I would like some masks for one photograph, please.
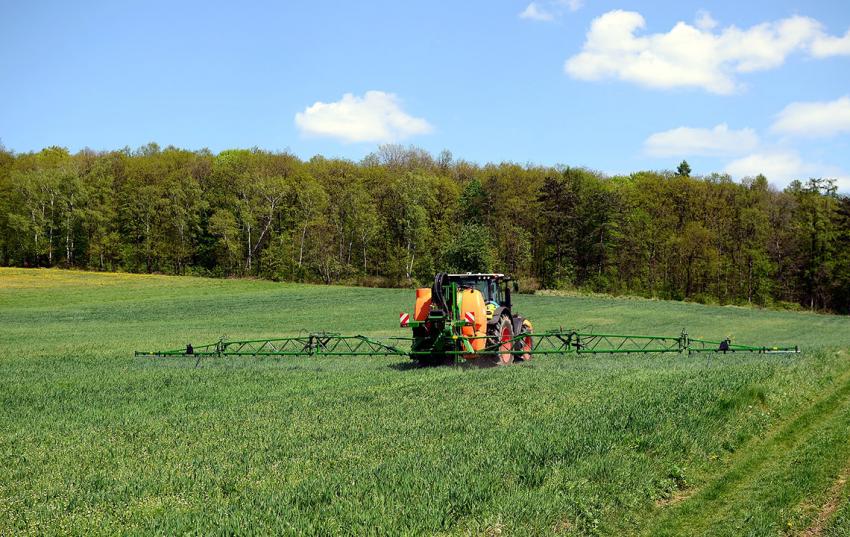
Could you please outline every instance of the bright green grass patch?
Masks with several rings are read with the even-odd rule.
[[[842,317],[642,300],[519,296],[516,305],[540,330],[557,326],[676,336],[685,326],[693,337],[732,337],[743,344],[801,344],[801,355],[616,356],[541,357],[528,364],[492,369],[446,368],[416,369],[402,358],[228,358],[204,360],[197,370],[192,360],[133,358],[132,352],[212,342],[219,337],[289,336],[303,329],[388,336],[405,334],[396,327],[398,312],[412,309],[412,291],[280,284],[272,282],[0,269],[0,534],[196,533],[384,534],[608,534],[710,527],[715,533],[769,535],[808,524],[805,495],[817,506],[840,462],[842,427],[848,427],[847,356],[850,322]],[[703,517],[727,508],[729,523]],[[684,490],[691,498],[667,506]],[[811,471],[791,471],[802,460]]]

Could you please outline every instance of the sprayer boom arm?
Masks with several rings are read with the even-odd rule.
[[[518,334],[511,342],[516,342],[529,337],[532,342],[530,351],[522,350],[499,351],[517,355],[529,352],[534,355],[687,353],[796,353],[800,352],[798,346],[785,346],[745,345],[733,343],[729,340],[714,341],[690,338],[685,330],[678,337],[639,335],[583,333],[573,330],[551,330],[546,332]],[[408,356],[414,359],[431,351],[413,351],[409,346],[391,343],[363,335],[344,335],[328,332],[316,332],[299,336],[267,339],[233,340],[221,339],[215,343],[161,351],[136,351],[135,356],[193,356],[199,358],[217,356]],[[455,336],[443,352],[450,356],[489,355],[497,351],[497,347],[489,345],[478,351],[473,351],[468,343],[477,337]],[[412,338],[391,338],[395,341],[404,341],[409,344]]]

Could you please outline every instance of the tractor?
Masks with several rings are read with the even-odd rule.
[[[511,291],[518,289],[517,283],[509,276],[497,273],[469,273],[457,274],[437,273],[432,288],[417,288],[413,319],[406,312],[400,315],[401,326],[412,328],[413,334],[410,356],[423,365],[436,365],[454,362],[459,356],[479,365],[505,365],[513,362],[530,360],[532,345],[532,324],[513,310]]]

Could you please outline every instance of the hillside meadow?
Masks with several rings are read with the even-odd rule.
[[[412,309],[413,291],[274,283],[270,281],[0,268],[0,535],[89,534],[492,535],[849,535],[850,524],[850,321],[847,317],[635,299],[518,295],[517,310],[531,318],[537,330],[557,327],[677,336],[684,327],[692,337],[730,338],[739,343],[800,345],[798,355],[745,355],[547,356],[505,368],[415,368],[405,357],[219,358],[203,360],[196,369],[194,359],[134,357],[133,352],[213,342],[223,335],[233,338],[294,335],[305,329],[387,337],[406,334],[397,327],[398,312]]]

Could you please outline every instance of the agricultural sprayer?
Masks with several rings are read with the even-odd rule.
[[[730,339],[710,340],[691,338],[684,329],[678,336],[659,336],[599,333],[560,329],[535,332],[530,321],[514,311],[510,291],[517,291],[516,282],[502,274],[454,274],[438,273],[431,288],[417,288],[413,314],[402,312],[399,317],[400,327],[412,328],[412,336],[383,340],[363,335],[344,335],[332,332],[311,332],[296,336],[269,339],[233,340],[221,339],[214,343],[165,351],[135,352],[136,356],[189,356],[197,358],[196,364],[205,356],[407,356],[423,365],[433,365],[464,362],[479,364],[504,365],[517,361],[526,361],[537,355],[657,353],[798,353],[798,346],[783,346],[745,345],[732,343]]]

